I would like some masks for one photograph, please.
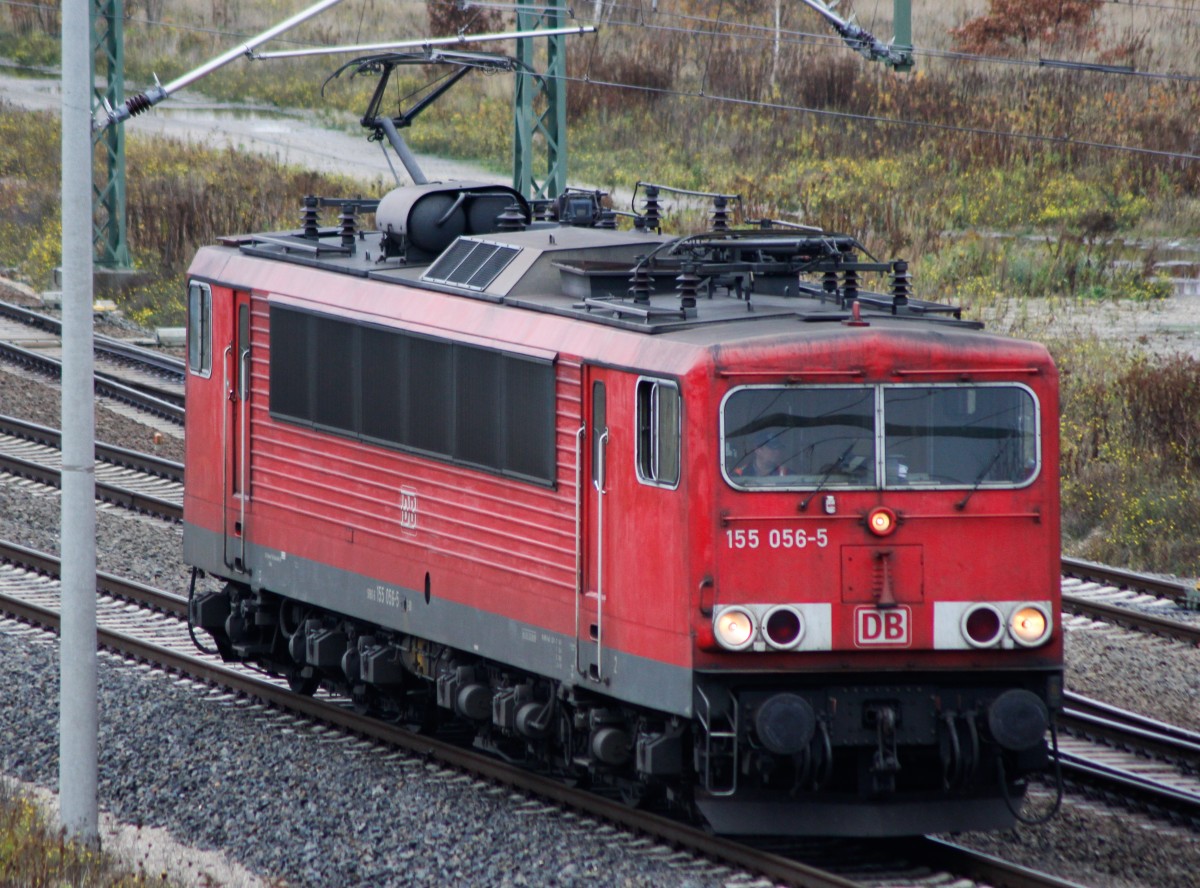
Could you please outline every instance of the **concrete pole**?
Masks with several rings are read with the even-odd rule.
[[[62,7],[62,342],[62,421],[61,584],[59,774],[61,821],[68,837],[92,845],[98,845],[97,790],[97,675],[94,439],[92,209],[92,132],[89,0],[64,0]]]

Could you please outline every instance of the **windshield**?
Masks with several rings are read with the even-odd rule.
[[[740,486],[814,486],[824,479],[827,485],[874,486],[876,469],[875,402],[874,390],[869,387],[760,387],[737,390],[726,401],[722,418],[725,435],[725,473]]]
[[[890,387],[884,390],[885,444],[888,484],[925,484],[961,486],[1018,485],[1031,478],[1037,466],[1036,429],[1033,399],[1027,390],[1013,386]]]
[[[739,388],[727,395],[721,410],[723,469],[728,482],[739,488],[804,489],[902,487],[1015,487],[1032,481],[1039,463],[1036,400],[1027,388],[1014,384],[890,386],[750,386]]]

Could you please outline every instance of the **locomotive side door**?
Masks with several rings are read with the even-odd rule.
[[[586,364],[583,369],[583,419],[580,436],[581,458],[577,469],[580,555],[579,586],[576,602],[576,669],[580,675],[591,681],[604,681],[603,666],[605,575],[606,501],[608,492],[607,475],[610,436],[608,422],[608,403],[605,371]]]
[[[235,320],[231,339],[223,353],[225,403],[222,436],[224,450],[223,507],[223,526],[225,563],[228,568],[246,573],[245,558],[246,503],[249,497],[249,417],[251,356],[250,347],[250,293],[243,291],[234,291]]]

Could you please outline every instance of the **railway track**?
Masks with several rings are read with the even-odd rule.
[[[1063,557],[1063,611],[1096,620],[1116,624],[1140,632],[1149,633],[1200,646],[1200,592],[1193,585]]]
[[[1107,797],[1128,800],[1148,812],[1194,828],[1200,828],[1200,734],[1068,692],[1065,707],[1058,724],[1068,736],[1060,739],[1058,760],[1068,781],[1099,791]]]
[[[95,480],[97,499],[129,509],[174,521],[182,521],[183,466],[178,463],[99,442],[96,446]],[[0,415],[0,471],[56,488],[61,487],[61,436],[57,430]]]
[[[864,843],[838,842],[833,849],[756,847],[710,835],[704,831],[585,792],[429,735],[418,734],[362,716],[340,701],[319,693],[312,697],[296,696],[284,683],[240,666],[230,666],[194,649],[186,622],[186,598],[107,574],[98,574],[98,640],[103,649],[262,701],[270,706],[381,744],[402,749],[486,783],[510,788],[560,807],[624,827],[683,854],[695,855],[758,874],[778,884],[832,888],[885,884],[895,886],[931,884],[929,868],[945,870],[938,883],[1010,886],[1014,888],[1068,888],[1075,884],[938,840]],[[26,622],[54,630],[58,628],[57,558],[22,547],[0,542],[0,610]],[[817,857],[817,864],[790,855]]]
[[[184,401],[183,385],[185,374],[182,360],[109,337],[95,336],[94,343],[98,366],[95,372],[95,389],[97,396],[108,398],[182,426]],[[52,342],[36,348],[28,347],[9,342],[0,342],[0,358],[43,374],[61,378],[61,361],[49,352],[62,349]],[[61,321],[9,303],[0,302],[0,318],[5,318],[56,337],[61,336]]]
[[[1189,609],[1200,609],[1200,584],[1195,585],[1175,580],[1169,580],[1150,575],[1063,556],[1061,570],[1064,577],[1095,583],[1119,589],[1128,589],[1166,599]]]

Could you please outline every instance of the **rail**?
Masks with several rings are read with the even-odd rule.
[[[1135,589],[1173,600],[1188,607],[1200,608],[1200,584],[1191,584],[1099,564],[1075,558],[1061,557],[1061,571],[1065,576],[1101,583],[1119,588]]]
[[[182,463],[98,441],[95,446],[96,459],[182,484],[184,477],[184,467]],[[0,434],[19,438],[61,450],[61,431],[7,415],[0,415]]]
[[[155,457],[115,448],[113,463],[100,458],[96,463],[95,494],[97,499],[128,509],[178,522],[183,518],[181,491],[175,490],[182,482],[182,467]],[[54,444],[21,435],[14,436],[27,442],[21,449],[22,455],[4,451],[12,449],[5,444],[6,428],[14,423],[9,417],[0,417],[0,471],[61,490],[61,468],[57,465],[47,463],[47,456],[52,463],[60,458]],[[163,499],[162,493],[177,496],[173,499]],[[130,478],[130,471],[138,473]],[[171,471],[176,465],[179,471]],[[44,430],[56,434],[55,430]]]
[[[151,414],[182,425],[184,420],[183,398],[170,396],[170,400],[155,394],[149,394],[120,382],[101,372],[96,372],[95,377],[95,391],[97,395],[110,397]],[[60,361],[46,355],[8,343],[0,343],[0,355],[11,361],[54,377],[61,378],[62,367]]]
[[[816,888],[856,888],[858,881],[771,850],[712,835],[698,828],[597,796],[436,737],[415,733],[366,717],[349,706],[326,698],[297,695],[281,683],[242,667],[221,664],[211,657],[166,646],[158,641],[108,627],[103,617],[98,620],[99,645],[141,662],[147,662],[259,700],[270,705],[415,754],[478,777],[652,837],[656,841],[759,874],[775,883]],[[889,843],[863,843],[863,855],[883,861],[871,869],[907,867],[915,855],[925,864],[941,866],[984,883],[1019,888],[1079,888],[1073,883],[946,842],[916,839],[896,844],[895,856]],[[186,613],[186,598],[106,574],[98,574],[98,592],[143,604],[157,612],[182,618]],[[37,604],[23,601],[9,583],[0,594],[0,610],[37,625],[58,629],[58,613],[44,602]],[[56,578],[59,564],[56,557],[0,541],[0,560]],[[127,611],[122,611],[123,624],[128,622]]]

